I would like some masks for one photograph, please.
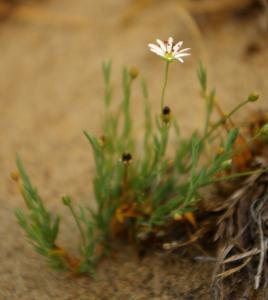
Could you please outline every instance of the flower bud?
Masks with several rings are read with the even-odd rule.
[[[268,123],[266,123],[266,124],[262,126],[258,133],[258,137],[264,142],[267,142],[268,138]]]
[[[103,135],[101,135],[98,140],[101,147],[104,147],[106,143],[106,137]]]
[[[183,220],[183,216],[179,213],[177,212],[173,214],[173,218],[175,221],[179,221]]]
[[[230,169],[232,165],[232,160],[230,159],[223,161],[221,166],[222,166],[223,169]]]
[[[225,151],[226,150],[222,147],[219,147],[216,152],[218,156],[219,155],[223,155]]]
[[[129,70],[129,74],[132,80],[133,80],[137,77],[138,77],[139,74],[139,70],[135,67],[131,67]]]
[[[247,100],[250,102],[254,102],[258,100],[259,99],[259,95],[256,93],[254,92],[249,95]]]
[[[19,171],[12,171],[10,174],[11,179],[17,182],[19,181],[20,177],[19,173],[17,172]]]
[[[71,198],[68,196],[63,196],[62,199],[63,204],[67,206],[70,206],[71,204]]]

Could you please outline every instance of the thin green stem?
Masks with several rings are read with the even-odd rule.
[[[230,112],[225,116],[222,118],[212,126],[212,127],[203,138],[202,140],[204,141],[205,140],[221,125],[225,122],[242,107],[250,101],[247,100],[241,103],[237,106]]]
[[[168,78],[169,64],[171,63],[168,61],[166,61],[166,64],[164,74],[164,81],[162,89],[161,98],[161,112],[162,112],[164,105],[164,98],[167,84]]]
[[[128,164],[125,164],[124,167],[123,183],[123,188],[126,189],[128,184]]]
[[[204,134],[205,136],[208,132],[210,121],[210,120],[212,113],[214,105],[215,99],[215,90],[214,90],[208,95],[204,93],[206,92],[202,93],[204,94],[203,96],[206,102],[206,116],[205,123]]]
[[[248,171],[234,174],[227,176],[223,176],[219,178],[208,181],[199,186],[199,187],[203,187],[208,185],[216,183],[233,179],[241,177],[249,176],[258,173],[267,172],[268,170],[268,168],[264,168],[266,169],[260,169]]]
[[[77,215],[73,208],[72,204],[70,203],[68,206],[74,219],[76,223],[81,236],[82,242],[84,249],[86,249],[86,239],[80,223]]]

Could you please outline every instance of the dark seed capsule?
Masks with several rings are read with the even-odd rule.
[[[125,163],[130,163],[132,159],[132,155],[129,153],[123,153],[122,156],[122,162]]]
[[[172,116],[171,113],[171,109],[167,106],[166,106],[162,109],[162,113],[161,117],[163,122],[167,124],[171,121]]]
[[[169,107],[167,106],[165,106],[162,111],[162,114],[165,115],[169,115],[171,111]]]

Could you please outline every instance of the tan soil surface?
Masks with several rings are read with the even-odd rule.
[[[212,266],[207,263],[199,263],[177,257],[164,258],[162,254],[153,254],[140,261],[133,251],[122,245],[117,254],[104,260],[98,268],[96,281],[85,278],[75,279],[49,269],[28,243],[14,216],[14,208],[25,206],[9,176],[10,171],[15,168],[15,154],[19,151],[34,183],[39,189],[49,207],[65,217],[61,231],[61,243],[72,249],[77,241],[76,229],[65,208],[61,206],[60,197],[64,194],[70,194],[79,203],[93,203],[91,181],[94,169],[90,148],[82,133],[83,128],[95,134],[101,134],[102,96],[101,62],[106,58],[112,58],[114,66],[115,104],[120,100],[120,70],[125,65],[136,65],[152,89],[151,100],[157,111],[163,67],[162,61],[148,51],[147,44],[157,37],[165,38],[170,35],[185,40],[185,46],[192,48],[193,55],[183,65],[173,63],[168,89],[167,101],[186,132],[201,124],[204,109],[196,77],[196,70],[200,56],[207,62],[211,84],[215,85],[223,108],[227,109],[245,98],[251,91],[256,90],[261,94],[261,101],[250,106],[249,111],[260,107],[268,109],[268,65],[267,36],[259,32],[257,16],[253,15],[247,18],[229,17],[220,21],[203,22],[201,44],[172,1],[164,1],[143,11],[126,27],[119,20],[129,7],[130,1],[56,0],[37,3],[35,9],[18,11],[0,24],[0,121],[1,127],[0,168],[0,299],[39,299],[123,299],[143,300],[154,299],[212,299],[209,288]],[[136,91],[133,96],[132,104],[134,108],[137,131],[141,131],[143,122],[140,92]],[[260,46],[259,51],[246,56],[246,49],[253,42]]]

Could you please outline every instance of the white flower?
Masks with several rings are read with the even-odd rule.
[[[160,56],[169,62],[176,60],[180,61],[182,64],[184,61],[184,57],[188,56],[191,54],[186,52],[191,48],[187,48],[180,50],[183,43],[183,41],[178,42],[174,46],[173,38],[169,37],[167,41],[163,41],[159,39],[155,39],[158,45],[154,44],[148,44],[149,47],[151,51]]]

